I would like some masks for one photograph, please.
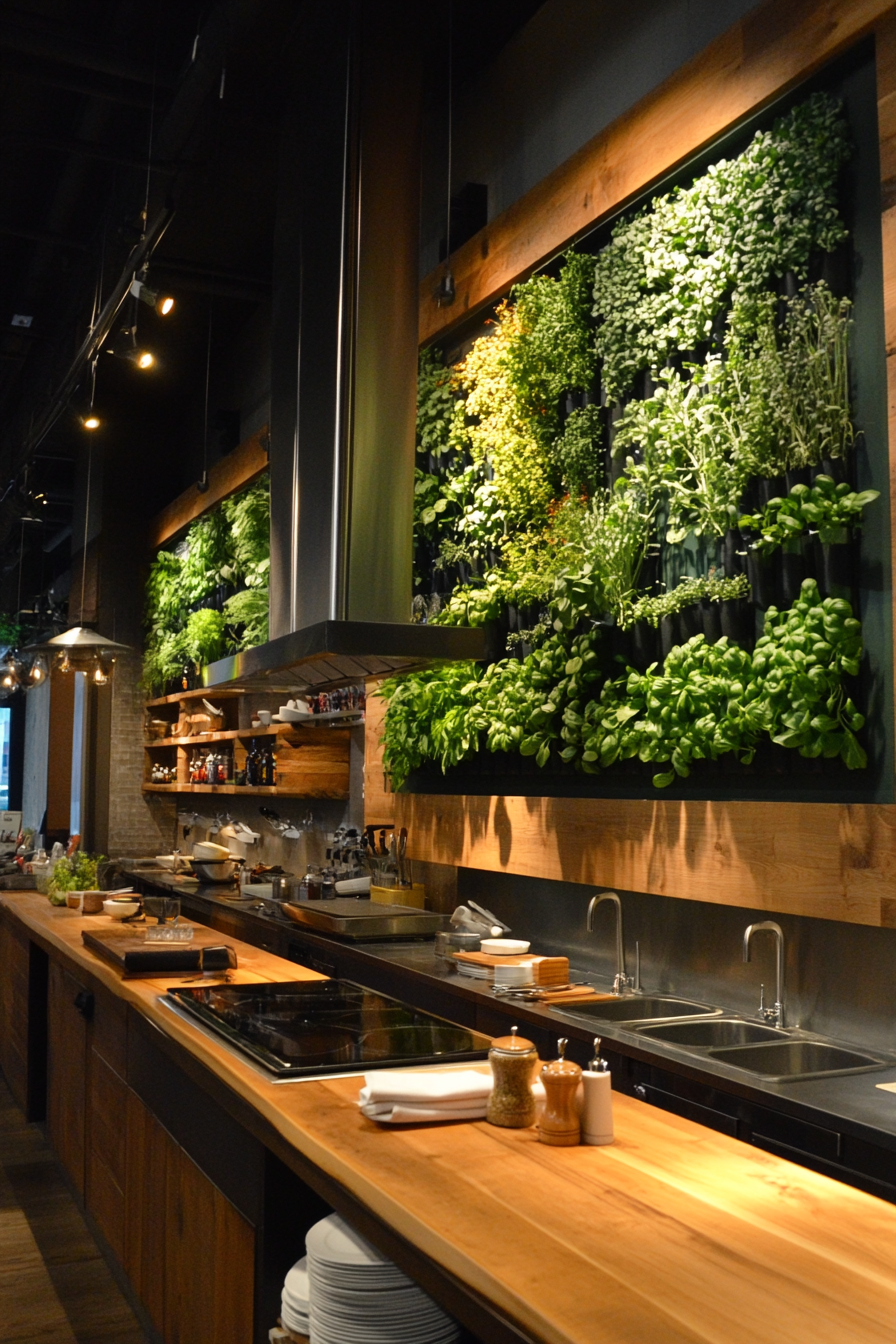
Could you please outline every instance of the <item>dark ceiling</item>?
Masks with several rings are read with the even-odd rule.
[[[289,87],[289,40],[302,0],[193,0],[29,0],[17,7],[0,2],[0,163],[4,184],[0,223],[0,610],[15,610],[21,581],[23,608],[68,566],[82,539],[70,537],[77,471],[87,437],[78,420],[89,399],[89,369],[80,368],[75,395],[57,406],[55,394],[146,226],[168,205],[175,213],[152,257],[148,283],[176,293],[177,307],[168,319],[127,299],[111,332],[138,316],[138,341],[158,357],[146,374],[101,351],[97,357],[95,403],[104,420],[93,441],[139,524],[199,477],[205,464],[236,444],[239,436],[234,369],[248,338],[263,342],[270,284],[280,100]],[[538,7],[538,0],[451,0],[455,80],[476,74]],[[408,3],[409,21],[427,23],[427,65],[437,78],[446,67],[448,6],[436,13]]]

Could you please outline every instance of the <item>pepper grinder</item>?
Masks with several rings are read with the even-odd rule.
[[[582,1119],[582,1142],[587,1145],[602,1145],[612,1143],[614,1138],[612,1106],[611,1077],[607,1061],[600,1057],[601,1037],[595,1037],[593,1042],[594,1056],[588,1068],[583,1074],[583,1085],[584,1099]]]
[[[581,1127],[576,1104],[576,1091],[583,1072],[578,1065],[563,1058],[568,1043],[567,1038],[559,1038],[558,1043],[558,1058],[544,1065],[540,1075],[545,1090],[546,1100],[544,1110],[538,1124],[538,1137],[541,1142],[556,1146],[571,1146],[580,1144]]]

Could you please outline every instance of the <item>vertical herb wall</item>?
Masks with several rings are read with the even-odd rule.
[[[265,642],[268,637],[270,546],[270,492],[268,475],[227,499],[194,522],[180,543],[156,553],[146,586],[143,686],[149,695],[162,695],[183,689],[185,682],[192,685],[200,667],[221,657]]]
[[[418,620],[490,625],[496,656],[489,665],[459,664],[391,681],[384,757],[396,784],[435,790],[541,792],[635,795],[661,788],[689,797],[892,798],[892,658],[886,450],[874,64],[867,46],[709,153],[499,304],[490,329],[450,368],[436,349],[422,353],[420,374],[414,610]]]

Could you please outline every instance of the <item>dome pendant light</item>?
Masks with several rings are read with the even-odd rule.
[[[41,643],[28,646],[27,652],[52,658],[54,667],[60,672],[81,671],[88,673],[95,685],[106,685],[111,678],[117,653],[127,650],[130,646],[119,643],[79,625]],[[82,572],[80,612],[83,621],[86,579],[88,534],[92,467],[92,450],[93,442],[92,437],[88,441],[88,462],[82,559]],[[3,668],[0,664],[0,688],[4,687]],[[36,658],[31,670],[38,666]]]

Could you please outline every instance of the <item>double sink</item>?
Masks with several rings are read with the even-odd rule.
[[[794,1081],[849,1074],[894,1067],[896,1059],[869,1054],[796,1031],[756,1023],[726,1014],[723,1010],[691,1000],[664,996],[636,994],[602,1002],[563,1008],[553,1007],[551,1011],[565,1018],[598,1026],[601,1022],[614,1023],[631,1030],[644,1039],[672,1046],[751,1073],[769,1082]]]

